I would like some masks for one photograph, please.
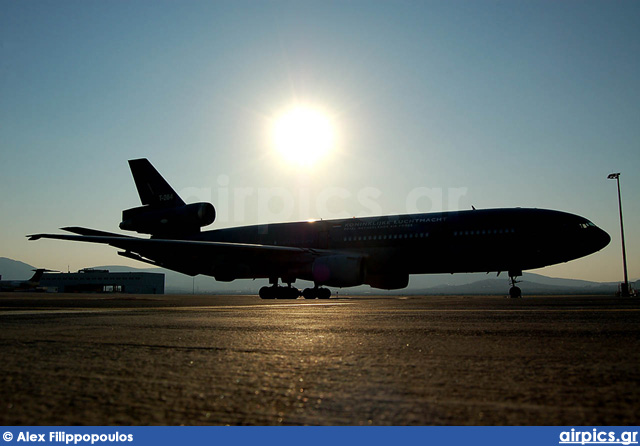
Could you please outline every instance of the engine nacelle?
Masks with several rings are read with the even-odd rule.
[[[363,284],[364,274],[364,263],[362,257],[343,255],[328,256],[322,257],[315,260],[312,266],[312,277],[314,282],[321,285],[340,287],[349,287]]]
[[[365,283],[369,285],[373,288],[389,290],[402,289],[407,287],[409,282],[409,275],[400,273],[401,274],[373,275],[367,275]]]
[[[119,225],[120,229],[134,231],[141,233],[156,235],[172,235],[187,234],[199,232],[201,227],[207,226],[215,221],[215,209],[212,204],[203,202],[168,208],[153,208],[149,206],[143,206],[124,210],[122,214],[122,221]]]

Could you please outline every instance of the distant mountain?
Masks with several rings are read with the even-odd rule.
[[[26,280],[33,276],[33,272],[32,270],[36,268],[23,262],[18,261],[14,260],[4,257],[0,257],[0,275],[2,276],[2,280]]]
[[[470,273],[468,274],[453,274],[415,275],[411,277],[409,287],[403,290],[391,291],[376,290],[368,286],[362,286],[345,289],[332,289],[333,293],[374,295],[385,294],[430,294],[452,295],[459,294],[476,295],[483,294],[500,295],[508,293],[509,285],[505,272],[498,277],[493,273],[488,275],[483,273]],[[119,265],[93,266],[93,269],[104,269],[114,272],[148,272],[165,274],[165,293],[170,294],[189,294],[193,292],[197,294],[257,294],[259,288],[269,284],[266,279],[251,280],[245,279],[228,282],[217,282],[214,278],[206,276],[191,277],[183,274],[161,268],[135,268]],[[572,279],[553,278],[537,274],[525,272],[519,284],[525,294],[613,294],[619,285],[615,282],[603,283]],[[3,280],[13,280],[28,279],[32,274],[34,267],[25,263],[6,258],[0,256],[0,272]],[[300,289],[312,286],[312,282],[298,281],[295,285]],[[640,283],[631,284],[637,290]]]

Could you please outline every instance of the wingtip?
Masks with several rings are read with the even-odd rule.
[[[129,159],[128,161],[129,165],[144,163],[149,163],[149,160],[146,158],[137,158],[133,159]]]

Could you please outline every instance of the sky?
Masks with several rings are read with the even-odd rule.
[[[536,271],[549,276],[614,282],[623,278],[616,183],[606,175],[620,171],[630,278],[640,278],[640,178],[640,3],[636,1],[157,1],[0,1],[0,255],[41,267],[66,271],[90,266],[118,264],[144,266],[116,255],[116,248],[51,240],[28,242],[24,236],[74,225],[117,232],[122,210],[140,205],[126,160],[147,157],[186,201],[211,201],[217,209],[217,221],[207,229],[284,221],[500,207],[531,207],[561,210],[585,216],[612,235],[612,243],[602,251],[582,259]],[[294,165],[274,149],[273,126],[286,111],[300,104],[320,111],[330,119],[333,131],[331,150],[314,165]]]

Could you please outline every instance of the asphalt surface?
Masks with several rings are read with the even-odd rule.
[[[517,301],[499,297],[344,297],[323,301],[263,301],[253,296],[127,296],[20,294],[0,294],[0,423],[7,425],[198,425],[206,424],[269,425],[640,425],[640,300],[595,296],[529,297]]]

